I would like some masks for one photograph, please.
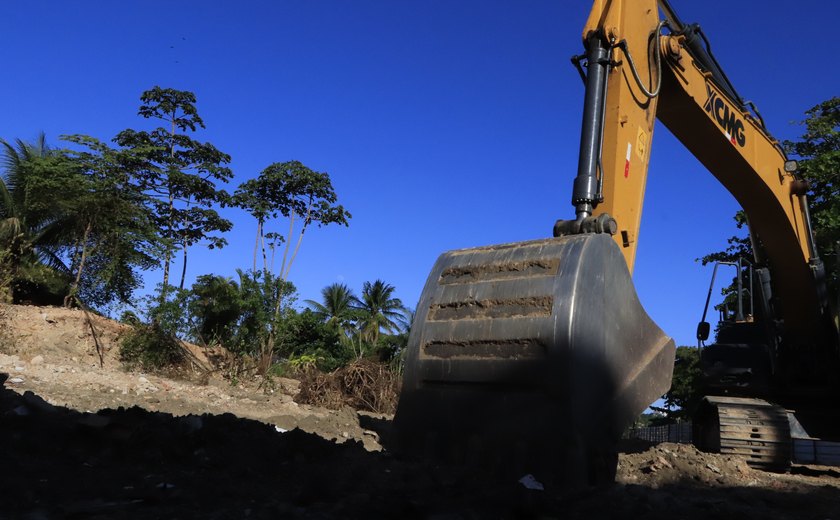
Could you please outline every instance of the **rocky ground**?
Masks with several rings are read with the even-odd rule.
[[[382,449],[378,437],[388,429],[390,419],[299,405],[292,400],[297,382],[280,378],[271,393],[250,384],[234,386],[214,373],[190,382],[122,370],[115,347],[124,326],[73,309],[0,306],[0,497],[0,519],[66,519],[419,518],[442,520],[497,518],[796,518],[817,519],[840,518],[840,470],[825,467],[796,466],[786,475],[754,471],[739,460],[700,452],[686,445],[626,445],[620,458],[616,485],[564,496],[524,480],[493,481],[463,470],[442,470],[422,461],[401,460]],[[202,352],[195,349],[196,364],[210,364]]]

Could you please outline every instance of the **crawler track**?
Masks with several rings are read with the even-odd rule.
[[[750,466],[767,471],[783,472],[789,469],[791,461],[791,437],[787,410],[762,400],[749,398],[721,397],[706,397],[708,404],[704,427],[705,433],[701,437],[704,446],[697,446],[707,451],[715,451],[744,458]],[[717,429],[717,439],[714,438],[715,432],[711,431]]]

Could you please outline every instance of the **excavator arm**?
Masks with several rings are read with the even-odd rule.
[[[826,305],[819,262],[813,242],[805,193],[808,186],[786,170],[787,159],[777,140],[768,133],[759,117],[748,109],[706,47],[697,27],[683,24],[665,0],[605,0],[595,2],[583,33],[588,71],[579,167],[572,199],[580,221],[582,208],[594,217],[607,215],[616,221],[614,237],[632,273],[639,233],[654,122],[657,117],[738,201],[747,215],[754,244],[758,244],[773,271],[786,273],[773,279],[786,332],[799,335],[815,329],[814,317],[821,315]],[[574,226],[561,220],[554,233],[560,235],[574,231]],[[657,5],[662,7],[665,19],[660,21]],[[682,175],[678,167],[671,174]]]
[[[586,61],[586,90],[579,165],[572,196],[577,218],[556,223],[555,236],[573,235],[585,231],[611,234],[632,272],[638,238],[654,118],[659,119],[737,200],[747,215],[756,264],[761,269],[762,324],[752,320],[728,324],[714,345],[700,353],[710,393],[695,420],[700,447],[743,456],[757,467],[782,470],[790,465],[790,433],[787,416],[793,407],[812,432],[825,431],[824,425],[837,419],[833,400],[838,358],[837,319],[827,300],[823,266],[815,247],[808,208],[807,183],[797,178],[778,141],[769,133],[755,107],[743,101],[712,54],[707,40],[698,26],[683,24],[667,0],[596,0],[582,35],[587,54],[576,59]],[[704,340],[710,325],[702,324],[697,339]],[[677,167],[671,174],[683,174]]]

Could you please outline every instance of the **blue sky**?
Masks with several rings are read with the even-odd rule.
[[[583,51],[579,35],[592,4],[586,1],[299,0],[295,1],[46,1],[4,4],[0,21],[0,43],[4,52],[0,99],[0,137],[32,139],[42,130],[54,146],[62,134],[84,133],[107,140],[124,128],[149,128],[136,114],[141,92],[155,85],[193,91],[208,129],[197,135],[232,156],[235,175],[229,191],[273,162],[295,160],[330,174],[341,203],[354,215],[348,228],[326,227],[308,232],[290,276],[302,299],[318,299],[322,286],[342,281],[358,292],[363,282],[380,278],[396,286],[398,296],[414,307],[434,259],[446,250],[549,236],[555,219],[574,216],[569,200],[577,159],[583,86],[568,58]],[[735,2],[671,0],[684,22],[700,22],[727,74],[744,97],[757,103],[771,131],[782,140],[799,137],[804,110],[840,93],[840,73],[828,59],[836,47],[835,37],[818,21],[837,19],[840,9],[835,2],[808,0],[794,4],[779,0]],[[722,247],[735,230],[732,217],[738,205],[660,124],[655,131],[645,209],[634,278],[642,302],[656,322],[680,344],[692,344],[712,269],[701,267],[694,259]],[[224,211],[236,224],[223,251],[193,251],[188,277],[211,272],[233,277],[236,267],[250,267],[255,223],[245,213]],[[158,273],[145,276],[150,288],[161,279]],[[275,230],[285,234],[284,221]]]

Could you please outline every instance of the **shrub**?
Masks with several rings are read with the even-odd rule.
[[[129,369],[138,368],[151,371],[180,366],[185,363],[185,356],[182,348],[178,340],[154,324],[149,325],[141,324],[123,338],[120,345],[120,359]]]

